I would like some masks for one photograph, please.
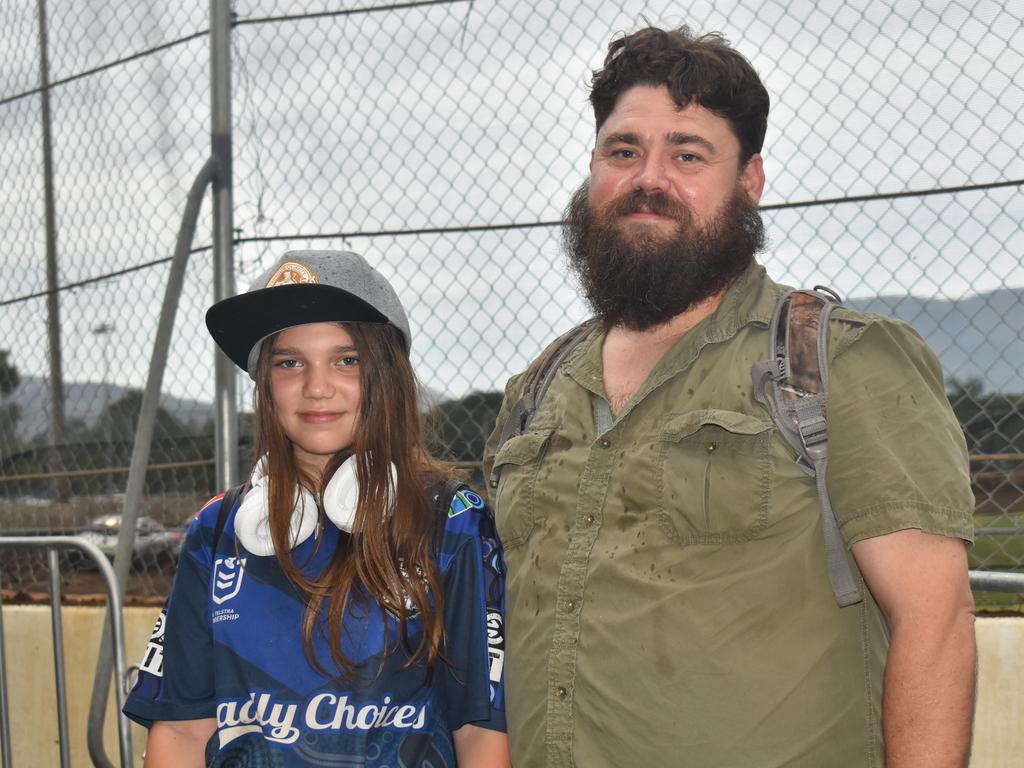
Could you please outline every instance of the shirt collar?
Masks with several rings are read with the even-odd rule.
[[[757,324],[768,327],[777,300],[787,289],[768,278],[764,267],[754,261],[730,285],[716,310],[680,338],[658,363],[633,400],[636,401],[668,379],[690,366],[707,344],[724,342],[732,338],[746,325]],[[600,323],[567,357],[565,370],[579,385],[600,396],[605,396],[601,358],[605,329]]]

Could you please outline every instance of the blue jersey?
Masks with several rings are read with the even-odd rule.
[[[208,763],[280,766],[386,766],[412,768],[456,766],[451,733],[466,723],[504,732],[504,561],[491,514],[479,495],[464,487],[455,494],[442,527],[437,565],[444,592],[445,647],[428,685],[423,663],[403,668],[409,658],[399,642],[398,621],[373,601],[351,607],[344,619],[340,641],[347,658],[358,665],[358,678],[326,677],[307,661],[301,635],[306,602],[282,572],[275,556],[259,557],[246,552],[234,538],[234,508],[230,512],[214,553],[211,549],[221,496],[205,505],[190,526],[168,601],[149,642],[137,681],[123,709],[130,718],[148,727],[155,720],[217,719],[217,730],[207,749]],[[319,535],[305,540],[293,552],[296,564],[309,576],[321,573],[333,556],[341,533],[329,520]],[[324,625],[312,635],[317,660],[328,670],[333,668]],[[422,633],[416,617],[406,620],[413,647]],[[384,650],[385,622],[391,653]]]

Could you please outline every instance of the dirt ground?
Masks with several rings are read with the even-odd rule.
[[[37,504],[0,499],[0,536],[50,535],[74,535],[97,516],[121,512],[121,501],[117,499],[72,498],[65,502]],[[5,547],[0,550],[0,585],[4,602],[48,602],[48,565],[46,551],[34,548]],[[166,553],[163,557],[145,556],[134,562],[128,579],[126,605],[161,604],[169,590],[176,564]],[[63,551],[58,555],[63,601],[69,603],[105,600],[106,589],[100,572],[76,551]],[[206,498],[193,495],[171,497],[146,497],[142,506],[145,514],[169,528],[183,529]]]
[[[0,569],[0,582],[3,604],[49,602],[49,579],[46,552],[31,550],[9,550],[4,551]],[[58,558],[60,564],[62,601],[67,604],[91,604],[105,601],[107,592],[104,579],[97,569],[72,562],[65,553]],[[161,605],[170,587],[174,571],[174,564],[153,563],[134,570],[128,576],[125,605]]]

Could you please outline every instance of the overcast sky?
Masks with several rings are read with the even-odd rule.
[[[607,2],[477,1],[269,23],[242,23],[233,33],[235,220],[241,238],[279,237],[281,242],[244,242],[237,251],[239,290],[288,247],[359,249],[391,279],[411,312],[417,368],[428,387],[451,394],[499,387],[553,336],[587,314],[566,272],[553,227],[456,230],[557,221],[571,192],[584,180],[593,134],[585,87],[611,36],[648,22],[722,31],[759,70],[774,101],[765,148],[766,205],[984,184],[1023,179],[1024,39],[1021,3],[871,2],[691,2]],[[61,283],[71,283],[171,255],[187,189],[209,152],[208,40],[204,37],[63,84],[52,93]],[[764,259],[773,275],[793,283],[826,283],[851,296],[907,293],[956,299],[1006,286],[1024,287],[1024,199],[1018,188],[766,212],[772,246]],[[13,0],[0,11],[0,43],[5,55],[0,91],[0,231],[8,277],[0,290],[0,302],[45,289],[38,97],[12,98],[38,84],[34,1]],[[109,379],[142,387],[167,269],[158,266],[60,294],[66,379]],[[51,78],[60,79],[207,28],[206,3],[51,2]],[[201,318],[212,297],[208,251],[193,256],[164,388],[176,395],[209,400],[211,348]],[[38,299],[0,306],[0,344],[25,373],[46,374],[45,302]],[[373,5],[240,1],[234,5],[239,21]],[[210,205],[206,201],[196,244],[208,244]]]

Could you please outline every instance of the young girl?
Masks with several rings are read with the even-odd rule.
[[[207,326],[222,351],[254,379],[259,458],[239,501],[221,510],[224,494],[211,500],[191,523],[167,606],[159,619],[124,712],[150,728],[146,768],[197,766],[508,766],[503,705],[504,563],[489,510],[473,491],[448,482],[424,449],[414,375],[409,361],[410,333],[404,310],[389,283],[356,253],[308,251],[287,253],[244,294],[217,303],[208,311]]]

